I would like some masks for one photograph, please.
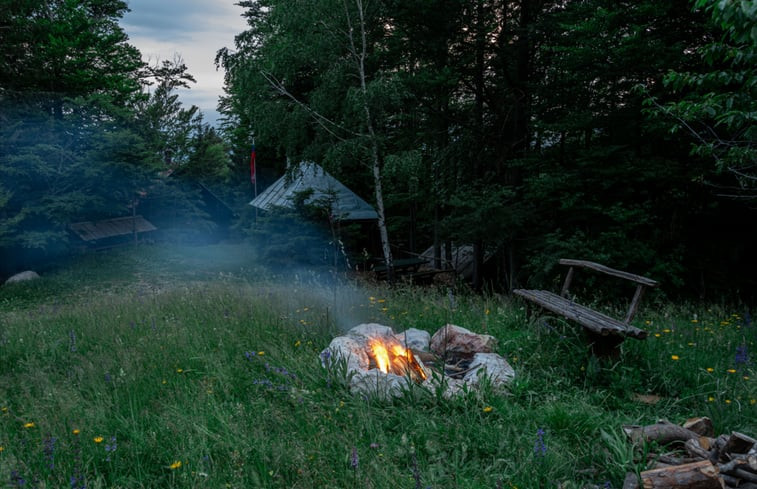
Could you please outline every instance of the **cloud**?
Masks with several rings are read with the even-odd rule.
[[[223,71],[217,71],[213,61],[218,50],[224,47],[234,48],[234,36],[246,29],[245,21],[242,17],[244,10],[235,4],[234,0],[128,0],[130,11],[124,15],[121,25],[129,37],[129,42],[140,50],[145,60],[151,63],[174,58],[176,53],[182,57],[189,71],[197,81],[190,90],[181,90],[180,96],[183,103],[197,106],[205,112],[215,112],[219,96],[223,94]]]

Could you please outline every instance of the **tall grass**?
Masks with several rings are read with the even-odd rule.
[[[384,287],[349,279],[334,286],[307,272],[282,277],[249,265],[254,257],[242,248],[210,247],[187,251],[145,248],[82,258],[76,265],[45,276],[41,281],[0,287],[0,483],[12,487],[382,488],[621,487],[625,472],[645,468],[620,432],[622,424],[647,424],[664,417],[676,423],[697,415],[711,416],[719,433],[734,430],[757,434],[757,391],[753,358],[757,333],[746,312],[719,307],[665,306],[644,310],[636,323],[652,332],[646,341],[627,340],[617,363],[600,363],[591,356],[577,326],[528,312],[522,303],[504,297],[482,296],[442,288]],[[344,329],[364,321],[380,322],[401,330],[411,327],[434,331],[448,322],[493,335],[518,375],[505,394],[486,388],[450,399],[416,388],[397,400],[385,401],[350,395],[339,376],[320,367],[319,352]],[[208,260],[218,252],[222,260]]]

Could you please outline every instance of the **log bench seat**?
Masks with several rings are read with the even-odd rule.
[[[558,263],[569,267],[560,295],[549,291],[541,290],[514,289],[513,293],[551,312],[564,317],[582,326],[589,334],[594,352],[599,356],[616,356],[618,352],[618,347],[627,336],[637,339],[643,339],[647,337],[648,332],[630,324],[636,314],[641,298],[646,287],[656,287],[658,282],[645,277],[614,269],[594,262],[582,260],[562,259]],[[636,283],[636,290],[624,319],[620,320],[594,310],[578,303],[570,298],[569,290],[576,268],[588,269]]]

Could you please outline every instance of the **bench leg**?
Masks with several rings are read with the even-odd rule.
[[[607,360],[617,360],[621,354],[620,346],[624,340],[623,337],[615,335],[607,335],[605,336],[597,334],[591,331],[586,330],[586,334],[591,346],[592,352],[598,359]]]

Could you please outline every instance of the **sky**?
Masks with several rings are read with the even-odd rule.
[[[214,59],[217,51],[225,46],[234,50],[234,37],[246,29],[245,21],[241,16],[244,10],[235,4],[238,0],[126,0],[130,9],[121,20],[121,25],[129,38],[129,43],[138,48],[147,62],[153,65],[156,61],[173,60],[176,53],[181,56],[190,73],[198,81],[189,90],[180,89],[180,99],[185,106],[197,105],[202,111],[206,122],[214,124],[219,116],[216,109],[219,97],[223,94],[223,70],[215,70]]]

